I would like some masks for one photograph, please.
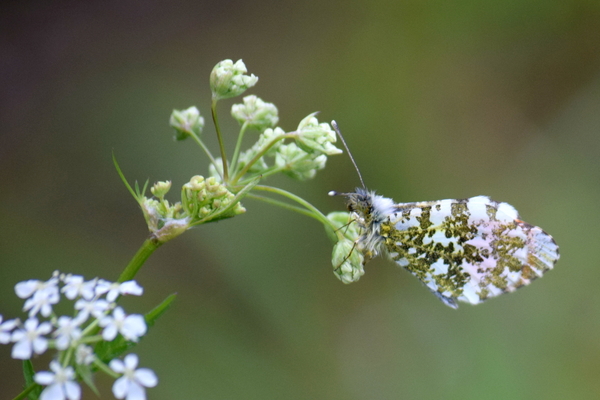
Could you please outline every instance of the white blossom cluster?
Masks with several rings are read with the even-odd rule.
[[[25,300],[23,311],[29,313],[24,323],[17,319],[5,320],[0,314],[0,344],[13,343],[12,358],[24,360],[44,353],[49,349],[57,349],[56,357],[50,363],[50,371],[37,372],[33,377],[36,383],[45,387],[41,393],[40,400],[80,400],[81,390],[78,381],[85,375],[89,377],[94,370],[103,370],[117,378],[112,389],[116,399],[141,400],[146,398],[145,387],[154,387],[158,381],[153,371],[145,368],[137,369],[138,357],[134,354],[127,355],[124,360],[114,359],[105,364],[94,352],[94,345],[112,341],[120,334],[125,340],[136,342],[146,333],[147,327],[143,316],[138,314],[127,314],[116,302],[121,295],[141,295],[144,289],[134,281],[116,283],[97,278],[87,281],[80,275],[60,274],[57,270],[48,281],[32,280],[20,282],[14,287],[18,297]],[[53,309],[63,297],[74,302],[73,316],[57,316]]]

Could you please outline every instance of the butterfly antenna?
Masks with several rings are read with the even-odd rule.
[[[355,168],[358,174],[360,181],[362,185],[363,189],[367,190],[366,186],[364,182],[360,171],[345,141],[343,136],[342,135],[336,122],[337,121],[332,121],[331,124],[339,137],[345,148],[351,161]]]

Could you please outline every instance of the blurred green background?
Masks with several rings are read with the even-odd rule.
[[[207,160],[192,142],[175,143],[167,123],[171,110],[196,105],[209,116],[208,76],[214,64],[225,58],[242,59],[260,81],[250,92],[279,106],[281,127],[290,131],[308,113],[321,110],[320,120],[337,119],[369,186],[399,202],[469,197],[483,193],[516,206],[525,220],[543,227],[557,239],[562,257],[555,270],[527,288],[476,307],[463,304],[457,312],[445,306],[409,274],[382,258],[369,263],[361,281],[345,286],[331,274],[331,245],[320,225],[311,219],[247,199],[245,215],[192,230],[159,249],[136,277],[146,290],[142,298],[125,299],[128,312],[144,312],[175,291],[179,295],[174,305],[136,349],[142,366],[154,369],[161,382],[148,392],[151,399],[600,399],[600,269],[598,251],[600,180],[600,4],[597,0],[411,1],[200,1],[174,2],[113,0],[100,2],[5,1],[0,10],[0,313],[7,318],[22,315],[13,284],[31,278],[47,279],[54,269],[114,280],[148,234],[141,213],[115,173],[110,154],[114,151],[128,179],[172,180],[176,188],[207,169]],[[343,199],[326,197],[329,190],[351,191],[359,182],[347,156],[330,157],[327,168],[307,183],[276,176],[267,183],[295,191],[325,212],[344,209]],[[0,398],[11,398],[21,390],[20,362],[10,359],[10,346],[0,346]],[[228,117],[231,100],[219,107],[231,150],[238,124]],[[110,378],[97,376],[103,398],[112,398]],[[207,123],[206,141],[216,151],[213,127]],[[48,367],[44,357],[33,362],[40,370]]]

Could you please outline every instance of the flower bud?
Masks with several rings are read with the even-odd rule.
[[[267,128],[271,128],[275,126],[279,120],[278,115],[278,110],[274,104],[265,102],[261,99],[254,95],[243,97],[243,104],[235,104],[232,106],[231,113],[234,118],[241,124],[247,123],[249,127],[262,131]]]
[[[363,265],[364,261],[364,257],[360,251],[356,247],[355,242],[347,239],[342,239],[334,245],[332,256],[332,262],[334,269],[334,273],[336,277],[346,284],[358,281],[359,279],[364,273]]]
[[[358,225],[352,218],[350,213],[345,211],[339,211],[337,212],[332,212],[327,215],[327,219],[331,221],[338,231],[342,233],[346,238],[354,242],[358,238],[360,233]]]
[[[246,66],[240,58],[235,64],[229,59],[219,62],[213,69],[210,76],[210,84],[213,98],[217,100],[234,97],[240,95],[249,88],[255,85],[259,78],[254,75],[244,75],[247,71]]]
[[[310,153],[317,152],[329,155],[341,154],[343,152],[332,144],[336,142],[336,135],[328,123],[319,123],[316,117],[315,118],[316,113],[312,113],[303,119],[298,126],[297,131],[298,136],[297,141],[298,145],[304,150]]]
[[[282,168],[282,172],[296,179],[302,180],[311,179],[316,175],[316,171],[324,168],[327,158],[325,155],[310,154],[301,149],[294,143],[291,143],[286,145],[281,145],[278,150],[275,157],[275,163],[278,167]]]
[[[200,114],[199,110],[195,106],[184,110],[173,110],[170,119],[170,125],[176,130],[175,139],[178,140],[183,140],[192,134],[200,135],[204,126],[204,118]]]
[[[169,191],[171,187],[171,181],[161,181],[157,182],[152,186],[151,191],[153,195],[159,198],[163,198]]]

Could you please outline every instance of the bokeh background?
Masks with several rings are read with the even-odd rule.
[[[596,399],[600,397],[599,201],[600,197],[600,4],[595,0],[384,1],[201,1],[173,2],[108,0],[100,2],[8,1],[0,5],[0,313],[7,318],[22,315],[12,286],[23,279],[48,278],[54,269],[114,280],[148,234],[140,211],[116,175],[111,159],[113,150],[129,180],[173,180],[175,188],[207,170],[207,160],[192,142],[173,142],[168,120],[171,110],[196,105],[208,117],[210,96],[207,79],[214,64],[225,58],[242,59],[260,81],[250,92],[278,105],[281,126],[290,131],[308,112],[321,111],[320,120],[338,120],[369,186],[399,202],[488,195],[516,206],[524,219],[549,231],[562,248],[558,267],[530,287],[475,307],[463,305],[456,311],[444,306],[410,275],[384,259],[372,261],[360,282],[345,286],[331,274],[331,245],[321,226],[311,219],[249,200],[246,215],[194,229],[156,251],[136,278],[147,290],[142,298],[125,299],[128,312],[145,312],[173,292],[179,293],[174,305],[136,349],[142,365],[156,370],[160,384],[149,392],[149,399]],[[326,197],[328,190],[348,191],[360,183],[346,155],[329,158],[328,167],[307,183],[276,176],[268,182],[295,192],[326,212],[344,209],[343,199]],[[10,346],[0,346],[0,398],[10,399],[21,390],[20,362],[10,359]],[[220,105],[221,119],[231,147],[238,126],[228,116],[232,100]],[[112,398],[110,378],[97,376],[102,398]],[[205,139],[217,153],[213,128],[207,123]],[[47,359],[33,360],[38,369],[47,368]]]

